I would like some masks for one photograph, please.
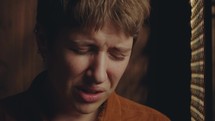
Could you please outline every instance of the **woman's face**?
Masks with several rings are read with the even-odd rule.
[[[105,24],[103,28],[97,31],[76,30],[72,30],[63,32],[56,38],[56,42],[54,45],[54,51],[48,55],[47,65],[49,77],[50,84],[54,90],[57,94],[57,98],[64,101],[66,104],[70,104],[75,111],[77,112],[86,114],[95,112],[99,108],[115,89],[118,83],[128,64],[131,53],[133,41],[133,37],[125,35],[124,32],[117,29],[111,24]]]

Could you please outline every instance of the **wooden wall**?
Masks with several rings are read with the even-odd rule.
[[[0,57],[0,98],[2,98],[22,91],[26,89],[29,85],[34,77],[42,68],[42,64],[41,59],[37,53],[35,38],[33,31],[35,23],[36,5],[36,0],[0,0]]]

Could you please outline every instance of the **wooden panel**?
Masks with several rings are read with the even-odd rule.
[[[204,29],[205,24],[204,17],[204,11],[203,0],[191,0],[192,11],[191,20],[191,27],[192,29],[191,34],[192,32],[191,43],[192,55],[191,64],[191,68],[192,72],[191,77],[192,78],[191,83],[191,104],[190,108],[191,112],[191,120],[194,121],[204,121],[205,119],[205,73],[205,48],[205,38]]]
[[[191,25],[192,29],[191,34],[192,32],[191,43],[192,52],[191,67],[192,72],[191,85],[191,107],[190,105],[191,113],[191,120],[194,121],[211,121],[212,119],[212,48],[211,43],[212,45],[211,24],[211,5],[210,0],[190,0],[192,8]]]
[[[34,77],[42,67],[41,59],[37,53],[36,44],[34,35],[33,31],[35,23],[36,7],[36,0],[1,0],[0,9],[0,98],[20,92],[26,89],[29,85]]]

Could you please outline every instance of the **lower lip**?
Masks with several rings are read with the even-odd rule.
[[[93,94],[94,93],[88,93],[78,89],[77,93],[79,96],[81,100],[82,101],[86,103],[92,103],[96,102],[101,98],[102,94],[102,92],[97,93]]]

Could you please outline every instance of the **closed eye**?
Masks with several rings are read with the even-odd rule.
[[[118,61],[121,61],[125,59],[126,55],[123,54],[111,53],[110,54],[111,59]]]
[[[74,52],[74,53],[82,55],[86,54],[90,52],[90,48],[86,46],[72,46],[68,48]]]
[[[110,50],[109,48],[109,52],[108,50],[111,59],[118,61],[122,61],[129,55],[130,51],[130,50],[131,49],[127,50],[116,48],[111,48]]]
[[[69,46],[69,50],[73,51],[75,54],[83,55],[95,53],[97,50],[97,49],[94,45],[90,44],[82,44],[74,42],[72,42],[67,46]]]

